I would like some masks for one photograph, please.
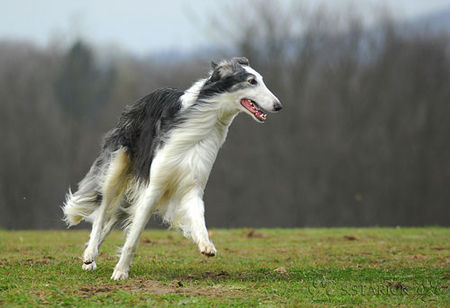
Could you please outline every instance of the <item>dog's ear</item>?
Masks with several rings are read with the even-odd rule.
[[[232,60],[242,65],[250,66],[249,65],[249,60],[247,58],[243,57],[234,57]]]
[[[210,78],[210,82],[215,82],[226,76],[233,73],[233,66],[231,63],[227,62],[222,62],[219,64],[212,62],[213,70],[213,71]]]
[[[209,79],[210,82],[216,82],[222,78],[232,74],[237,70],[239,70],[238,64],[248,66],[249,62],[247,58],[243,57],[234,57],[232,59],[220,62],[219,64],[213,61],[211,62],[211,66],[213,70],[210,78]]]
[[[215,82],[219,80],[220,80],[221,76],[220,71],[221,70],[217,69],[214,68],[214,70],[210,78],[209,79],[210,82]],[[217,68],[217,64],[216,63],[216,68]]]

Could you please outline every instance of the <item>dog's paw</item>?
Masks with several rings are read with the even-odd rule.
[[[85,265],[89,265],[95,262],[98,252],[88,248],[84,251],[83,258],[83,262]]]
[[[84,263],[82,266],[82,269],[85,270],[92,271],[97,269],[97,266],[95,261],[92,262],[88,264]]]
[[[128,273],[127,271],[117,270],[119,269],[114,269],[114,271],[111,277],[112,280],[117,280],[115,281],[123,280],[128,278]]]
[[[211,257],[215,256],[217,253],[217,251],[214,245],[210,242],[203,242],[199,244],[199,246],[200,252],[206,256]]]

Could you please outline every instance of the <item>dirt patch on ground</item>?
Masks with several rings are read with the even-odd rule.
[[[206,272],[201,272],[180,277],[179,278],[185,281],[191,281],[209,279],[214,281],[218,281],[227,279],[231,277],[230,273],[229,273],[225,271],[204,271]]]
[[[146,237],[142,237],[140,241],[140,244],[143,245],[151,245],[155,244],[155,242]]]
[[[448,249],[444,247],[433,247],[430,249],[434,250],[438,250],[439,251]]]
[[[351,241],[356,241],[360,240],[360,237],[355,235],[345,235],[342,237],[346,240]]]
[[[140,245],[142,246],[161,245],[171,245],[188,246],[192,244],[190,242],[185,240],[185,239],[178,240],[174,240],[172,236],[168,236],[167,239],[151,239],[147,237],[142,237],[140,240]]]
[[[396,282],[388,282],[388,286],[393,289],[405,291],[405,290],[409,289],[408,285],[403,282],[399,281],[394,281]]]
[[[228,272],[224,271],[207,271],[201,276],[204,278],[217,278],[224,277],[222,278],[228,277],[230,276]]]
[[[152,280],[137,279],[119,283],[111,282],[103,282],[96,285],[95,286],[83,287],[77,290],[73,291],[73,293],[85,297],[89,297],[94,295],[108,293],[116,290],[120,290],[129,292],[146,293],[150,293],[155,295],[174,294],[186,294],[198,296],[213,297],[235,297],[240,296],[242,292],[239,288],[235,288],[219,285],[208,287],[204,287],[190,286],[186,283],[179,280],[175,280],[167,284],[162,283],[158,281]]]
[[[29,258],[18,260],[8,261],[9,264],[32,265],[47,265],[51,264],[55,262],[55,258],[51,256],[45,256],[44,254],[44,256],[37,258]]]
[[[280,274],[286,274],[287,272],[286,268],[284,267],[279,267],[275,269],[274,272],[276,272]]]
[[[252,228],[253,229],[249,229],[245,236],[248,238],[267,238],[267,235],[257,232],[256,230]]]

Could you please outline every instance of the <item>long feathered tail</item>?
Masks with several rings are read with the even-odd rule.
[[[91,214],[100,206],[102,199],[101,188],[105,169],[106,169],[109,163],[109,156],[103,153],[94,163],[87,174],[78,185],[78,190],[73,194],[70,189],[66,196],[66,199],[62,208],[64,215],[63,219],[69,227],[79,224],[83,220],[92,221]]]
[[[64,215],[63,219],[68,226],[69,227],[79,224],[83,219],[90,221],[89,216],[99,207],[101,202],[101,198],[99,194],[95,191],[84,192],[80,194],[80,190],[73,194],[69,188],[69,192],[67,193],[63,208]]]

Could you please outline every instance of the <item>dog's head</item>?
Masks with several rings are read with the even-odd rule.
[[[246,58],[240,57],[236,57],[231,59],[222,61],[218,63],[212,62],[212,70],[200,93],[200,95],[220,105],[221,109],[231,112],[238,112],[243,111],[253,117],[256,121],[261,123],[265,121],[268,112],[276,112],[282,109],[282,105],[278,99],[266,86],[261,75],[249,66],[249,62]]]

